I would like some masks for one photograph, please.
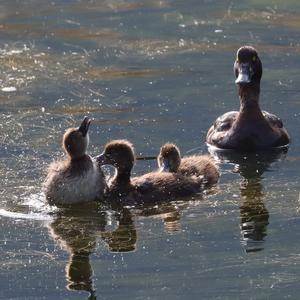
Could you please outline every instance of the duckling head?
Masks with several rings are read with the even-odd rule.
[[[161,171],[172,172],[177,172],[178,169],[181,162],[181,157],[180,152],[177,146],[171,143],[166,143],[160,148],[160,152],[157,158],[158,165]]]
[[[258,56],[256,49],[250,46],[244,46],[239,48],[236,55],[236,59],[234,65],[234,71],[236,79],[235,83],[239,85],[245,85],[253,83],[259,83],[261,79],[262,75],[262,64]]]
[[[115,167],[119,171],[130,171],[134,164],[135,158],[134,147],[129,141],[125,140],[114,140],[105,145],[103,153],[96,157],[96,159],[99,165],[111,165]]]
[[[86,152],[89,142],[88,130],[90,125],[91,121],[92,120],[87,117],[85,117],[82,122],[81,125],[77,128],[69,128],[65,133],[63,137],[63,147],[65,151],[69,156],[72,159],[78,159],[82,157],[86,154]]]

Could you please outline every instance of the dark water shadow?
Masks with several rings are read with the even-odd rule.
[[[88,299],[97,299],[97,294],[94,283],[94,270],[89,256],[98,250],[98,242],[101,241],[109,252],[131,252],[136,250],[137,246],[138,234],[135,222],[136,218],[143,219],[149,217],[162,220],[164,224],[165,230],[169,233],[173,233],[180,230],[180,220],[181,212],[187,205],[173,202],[160,204],[135,207],[128,207],[114,201],[109,205],[104,205],[96,203],[61,209],[55,213],[53,221],[48,226],[50,237],[61,245],[64,250],[70,254],[65,268],[66,288],[73,291],[85,291],[89,293]]]
[[[213,148],[209,148],[209,152],[216,158],[222,162],[227,163],[233,163],[235,166],[234,171],[240,174],[242,178],[240,184],[240,220],[241,242],[244,247],[246,252],[256,252],[264,249],[263,243],[267,235],[267,227],[269,223],[269,213],[264,202],[265,197],[264,188],[262,182],[264,172],[268,171],[273,162],[284,159],[288,150],[288,147],[283,147],[261,152],[251,153],[244,153],[228,150],[222,150]]]

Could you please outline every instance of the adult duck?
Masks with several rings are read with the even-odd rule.
[[[236,60],[234,64],[234,73],[236,78],[235,82],[238,86],[238,90],[240,102],[240,110],[228,112],[219,117],[214,123],[208,131],[206,140],[209,145],[224,149],[234,149],[244,151],[251,151],[268,149],[288,145],[290,141],[289,136],[280,118],[265,111],[261,111],[259,104],[260,87],[260,83],[262,75],[262,64],[257,52],[253,47],[247,46],[243,46],[237,51]]]

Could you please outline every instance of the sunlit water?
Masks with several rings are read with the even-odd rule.
[[[170,0],[156,1],[75,1],[1,0],[0,5],[0,202],[1,238],[0,299],[145,299],[299,299],[300,229],[299,179],[300,161],[299,121],[300,107],[299,45],[300,1],[175,1]],[[218,158],[222,175],[219,185],[215,189],[197,197],[145,207],[111,207],[98,204],[62,210],[51,208],[44,203],[41,188],[47,166],[51,161],[62,157],[61,138],[66,127],[77,125],[85,114],[94,118],[90,131],[90,154],[96,155],[108,140],[125,137],[134,143],[138,156],[155,156],[162,143],[169,141],[177,143],[183,153],[208,153],[204,138],[207,130],[218,115],[238,108],[238,100],[233,80],[232,67],[236,49],[244,44],[252,44],[259,50],[264,69],[262,84],[261,107],[281,116],[293,140],[288,153]],[[141,174],[156,167],[155,161],[138,161],[133,173]]]

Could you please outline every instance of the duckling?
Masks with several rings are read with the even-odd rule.
[[[244,46],[237,50],[236,60],[234,64],[235,82],[238,86],[238,90],[240,101],[240,108],[239,112],[235,111],[228,112],[219,117],[210,128],[208,131],[206,140],[209,145],[224,149],[234,149],[244,151],[252,151],[268,149],[276,147],[285,146],[289,144],[290,138],[280,118],[265,111],[261,111],[259,104],[260,87],[260,83],[262,75],[262,63],[255,48],[248,46]]]
[[[108,164],[116,168],[116,172],[115,174],[108,184],[107,196],[111,198],[125,198],[130,201],[148,202],[162,200],[166,200],[171,198],[188,196],[200,192],[203,188],[203,178],[198,176],[192,176],[188,177],[181,174],[155,171],[138,177],[131,178],[131,171],[134,165],[135,159],[135,155],[133,146],[128,140],[113,140],[106,145],[103,153],[96,158],[100,166]]]
[[[214,161],[207,155],[194,155],[181,158],[180,152],[178,147],[171,143],[166,143],[160,148],[160,152],[157,158],[158,165],[161,171],[168,172],[179,173],[186,176],[203,176],[204,181],[205,185],[212,185],[217,183],[219,178],[219,173],[218,168]]]
[[[106,187],[104,176],[98,165],[86,152],[89,142],[88,131],[91,121],[88,117],[85,117],[78,128],[69,128],[65,133],[63,137],[63,148],[67,156],[66,160],[53,162],[49,167],[47,176],[43,188],[47,200],[49,204],[58,206],[69,205],[92,201],[103,198],[104,190]]]

